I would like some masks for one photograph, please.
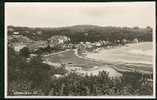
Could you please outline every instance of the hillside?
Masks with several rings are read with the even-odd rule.
[[[124,38],[130,40],[134,40],[132,39],[137,38],[142,41],[151,41],[152,39],[152,28],[148,27],[144,28],[134,27],[135,28],[123,27],[113,27],[111,26],[105,27],[93,25],[75,25],[73,26],[62,27],[56,28],[38,28],[22,27],[8,26],[8,35],[10,35],[14,33],[15,32],[19,32],[19,34],[29,37],[30,39],[37,40],[45,40],[54,35],[65,35],[69,37],[70,37],[72,42],[88,41],[92,42],[100,40],[105,40],[112,41],[120,39],[118,40],[120,40]]]

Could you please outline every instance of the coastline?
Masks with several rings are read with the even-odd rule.
[[[92,52],[87,52],[85,57],[80,56],[77,52],[77,50],[75,50],[75,54],[79,57],[81,58],[90,60],[103,63],[106,64],[113,65],[112,68],[119,72],[124,72],[129,71],[127,72],[133,71],[131,72],[136,71],[147,74],[148,73],[152,73],[153,71],[153,67],[152,69],[153,63],[144,61],[137,61],[136,59],[136,62],[132,61],[127,61],[129,60],[123,61],[107,61],[100,59],[95,59],[97,58],[93,57],[94,58],[86,56]],[[98,52],[102,50],[111,50],[111,49],[114,50],[122,48],[127,48],[129,46],[142,44],[147,43],[151,43],[149,42],[142,42],[138,44],[134,44],[130,43],[132,44],[127,44],[127,46],[123,47],[122,46],[118,47],[114,47],[110,49],[103,49],[100,48]],[[94,52],[93,54],[95,54]]]
[[[121,62],[115,61],[114,62],[110,61],[99,60],[91,58],[86,57],[88,56],[83,56],[79,55],[77,49],[67,49],[67,50],[55,53],[54,53],[47,55],[43,56],[47,59],[44,59],[48,62],[46,63],[53,65],[57,63],[60,64],[58,63],[71,62],[74,68],[77,67],[79,67],[82,69],[77,72],[90,73],[97,73],[99,71],[104,71],[102,70],[106,71],[105,70],[109,72],[111,71],[112,74],[117,72],[118,73],[128,72],[132,72],[136,71],[147,74],[147,73],[151,73],[153,72],[152,69],[152,64],[140,63]],[[89,66],[87,69],[88,70],[84,70],[87,68],[84,69],[84,66],[88,66],[88,63],[89,63],[90,68]],[[116,48],[112,48],[112,50],[118,49],[118,47],[114,47]],[[81,68],[80,65],[79,60],[81,60],[81,63],[84,65],[81,65]],[[58,59],[58,62],[57,61],[53,62],[54,60],[52,59]],[[68,69],[69,64],[67,63],[66,64]],[[68,57],[66,56],[71,57],[70,59],[65,57]],[[87,60],[88,62],[87,64],[85,63]],[[98,68],[95,67],[98,66]],[[124,47],[119,47],[122,48]],[[96,63],[98,64],[93,64]],[[100,50],[102,50],[101,48]],[[114,70],[116,71],[113,71]]]
[[[145,50],[144,44],[149,45],[153,43],[151,42],[140,42],[142,43],[134,44],[127,44],[127,46],[121,47],[116,47],[109,49],[103,49],[105,48],[99,49],[100,50],[96,52],[98,53],[88,52],[86,54],[86,58],[93,59],[97,61],[102,61],[112,63],[136,63],[147,64],[151,64],[153,63],[152,59],[153,57],[153,53],[151,52],[153,52],[152,48],[148,47],[150,48],[147,50]]]

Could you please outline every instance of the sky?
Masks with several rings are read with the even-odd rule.
[[[6,25],[24,26],[33,27],[59,27],[77,25],[90,25],[110,26],[131,27],[136,27],[134,26],[143,27],[150,26],[154,28],[155,28],[155,2],[128,2],[130,3],[125,2],[117,3],[114,2],[110,3],[5,3],[5,21]]]

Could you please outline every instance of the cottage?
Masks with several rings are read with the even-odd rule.
[[[133,43],[138,43],[139,42],[137,38],[136,37],[133,41]]]
[[[56,47],[61,44],[63,44],[68,41],[70,41],[70,38],[69,38],[65,36],[55,35],[56,36],[52,36],[52,37],[48,39],[50,47]]]
[[[13,32],[14,35],[18,35],[20,33],[18,32]]]
[[[54,78],[55,77],[56,78],[60,78],[64,76],[60,74],[55,74],[51,77]]]
[[[83,52],[87,49],[86,48],[85,44],[81,43],[80,45],[79,43],[78,50],[82,52]]]
[[[121,41],[122,45],[124,45],[128,42],[127,41],[126,39],[122,39]]]
[[[86,44],[86,48],[92,48],[92,44],[89,42],[84,43]]]
[[[14,44],[14,49],[17,53],[18,52],[23,48],[27,46],[23,44],[17,44],[15,46]]]
[[[30,54],[30,58],[36,57],[38,55],[36,54]]]
[[[98,47],[102,45],[101,44],[100,42],[96,42],[96,46]]]
[[[122,42],[125,43],[128,41],[126,39],[122,39]]]
[[[37,31],[37,33],[36,31],[37,35],[41,35],[42,33],[42,31]]]

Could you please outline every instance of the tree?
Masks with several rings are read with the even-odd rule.
[[[25,57],[28,58],[30,53],[29,48],[27,47],[25,47],[21,49],[19,53],[20,55]]]

